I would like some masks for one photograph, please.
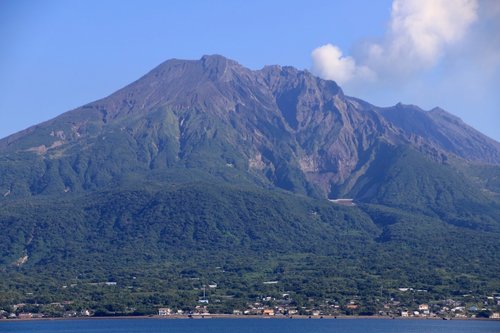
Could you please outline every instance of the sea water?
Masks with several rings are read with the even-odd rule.
[[[409,332],[414,333],[500,333],[500,321],[452,320],[448,321],[434,320],[406,320],[374,319],[170,319],[91,319],[89,320],[49,320],[15,321],[0,322],[0,332],[33,333],[140,333],[144,332],[149,333],[230,333],[234,332],[245,333],[362,333],[378,332],[399,333]]]

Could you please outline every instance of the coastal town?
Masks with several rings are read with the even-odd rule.
[[[500,320],[500,293],[485,297],[477,297],[470,295],[462,295],[454,299],[446,299],[424,303],[405,304],[394,298],[377,306],[375,311],[368,310],[361,299],[354,297],[346,303],[342,303],[335,300],[327,299],[321,301],[310,299],[314,306],[298,306],[289,293],[284,293],[279,297],[265,296],[252,302],[248,302],[246,306],[221,313],[213,311],[209,300],[205,294],[200,298],[196,304],[188,308],[158,307],[155,312],[138,314],[131,307],[127,311],[104,314],[90,308],[76,308],[71,301],[56,302],[48,304],[31,304],[25,303],[13,304],[9,307],[0,308],[0,320],[21,320],[51,318],[70,318],[134,316],[140,315],[156,318],[218,318],[231,317],[235,318],[244,317],[289,318],[309,318],[313,319],[330,318],[349,318],[364,317],[430,319],[441,319],[445,320],[460,319],[485,319]],[[400,288],[402,293],[407,293],[415,292],[411,288]],[[217,298],[213,302],[221,302]]]
[[[362,300],[355,298],[343,304],[334,300],[326,300],[315,306],[296,306],[289,293],[283,293],[279,299],[269,296],[264,296],[261,300],[248,304],[246,308],[232,310],[232,315],[237,316],[291,317],[323,318],[330,317],[359,316],[367,316],[413,318],[435,318],[452,319],[483,318],[500,319],[500,295],[489,296],[484,299],[478,299],[469,295],[463,295],[460,301],[451,299],[433,302],[412,305],[405,305],[394,299],[380,305],[380,310],[372,312],[363,309],[363,304]],[[200,304],[192,311],[175,310],[167,307],[158,309],[158,316],[204,316],[217,315],[210,312],[207,304]],[[402,292],[414,292],[409,288],[400,288]],[[208,303],[207,299],[200,299],[201,303]],[[311,303],[315,301],[310,299]]]

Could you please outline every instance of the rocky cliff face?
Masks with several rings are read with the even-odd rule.
[[[425,143],[434,146],[438,149],[446,153],[455,155],[466,160],[480,162],[490,164],[500,164],[500,144],[477,131],[463,122],[461,119],[439,108],[435,108],[429,111],[425,111],[416,106],[397,104],[396,106],[388,108],[379,108],[376,110],[395,126],[399,127],[404,133],[414,144]]]
[[[399,105],[388,108],[380,108],[358,99],[346,96],[335,82],[319,79],[308,72],[289,67],[269,66],[257,71],[250,70],[229,59],[217,55],[202,57],[199,61],[169,60],[128,86],[105,98],[85,105],[49,121],[0,140],[1,161],[0,190],[9,195],[28,195],[53,192],[67,192],[92,189],[118,182],[124,178],[175,169],[196,169],[227,180],[242,178],[259,184],[275,186],[304,194],[331,197],[347,194],[379,157],[379,151],[385,147],[410,146],[438,163],[447,163],[450,157],[473,163],[500,164],[500,144],[469,127],[459,119],[440,109],[424,111],[415,106]]]

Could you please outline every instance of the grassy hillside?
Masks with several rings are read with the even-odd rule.
[[[71,196],[65,199],[46,197],[28,200],[11,201],[0,208],[0,222],[5,232],[0,235],[1,294],[3,302],[35,302],[49,303],[70,300],[82,307],[100,308],[103,313],[124,312],[133,305],[140,312],[153,312],[160,304],[181,308],[193,308],[203,285],[216,282],[219,287],[209,296],[220,301],[212,305],[216,311],[226,311],[266,293],[291,292],[295,299],[308,304],[323,299],[347,300],[355,296],[363,299],[366,304],[376,304],[381,292],[386,299],[399,287],[406,286],[429,290],[425,297],[435,299],[466,293],[487,294],[499,288],[498,233],[491,230],[473,229],[451,224],[440,219],[379,205],[362,205],[355,207],[344,207],[279,191],[266,191],[251,187],[239,187],[196,182],[191,184],[162,186],[152,184],[132,189],[101,192],[91,196]],[[278,286],[270,287],[262,282],[271,280],[280,281]],[[116,286],[106,286],[102,282],[117,282]],[[28,260],[21,264],[24,255]]]
[[[498,199],[489,192],[484,190],[484,186],[476,182],[467,174],[477,167],[472,165],[461,171],[452,166],[435,162],[431,160],[424,155],[408,147],[402,147],[380,146],[377,157],[365,173],[358,181],[349,194],[360,201],[398,208],[409,212],[439,219],[455,225],[472,229],[479,229],[500,232],[500,224],[498,218],[500,214],[500,205]],[[488,184],[494,186],[494,176],[490,174]],[[498,169],[487,169],[493,174],[498,173]]]

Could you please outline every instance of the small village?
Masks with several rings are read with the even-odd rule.
[[[246,307],[235,309],[230,313],[218,313],[211,310],[210,300],[205,295],[199,299],[197,304],[191,308],[177,309],[173,307],[158,307],[156,313],[142,315],[155,318],[205,318],[242,317],[287,318],[309,318],[313,319],[332,318],[376,317],[392,319],[398,318],[419,319],[440,319],[444,320],[461,319],[485,319],[500,320],[500,294],[483,297],[474,297],[470,295],[463,295],[460,300],[450,299],[411,305],[407,305],[395,299],[383,303],[376,307],[377,311],[368,311],[360,299],[355,298],[343,304],[334,300],[324,300],[319,303],[315,301],[316,306],[297,306],[288,293],[283,293],[280,298],[265,296],[258,300],[248,303]],[[92,309],[73,309],[71,301],[46,304],[14,304],[7,309],[0,309],[0,320],[21,320],[51,318],[79,318],[104,316]],[[131,308],[128,312],[120,313],[111,313],[106,316],[137,316]],[[221,302],[215,298],[214,302]]]
[[[405,306],[400,302],[393,299],[389,302],[380,305],[381,310],[375,312],[364,311],[360,300],[351,300],[346,305],[330,300],[325,300],[322,305],[311,307],[300,307],[294,306],[289,294],[283,294],[281,300],[269,296],[263,297],[261,301],[249,303],[247,308],[233,310],[232,315],[238,317],[246,316],[279,317],[333,318],[342,317],[368,317],[372,316],[392,318],[404,318],[443,319],[447,320],[454,319],[500,319],[500,296],[489,296],[473,305],[451,299],[444,300],[436,302],[419,304],[415,306]],[[207,304],[195,306],[194,311],[187,312],[166,307],[158,309],[158,317],[181,317],[185,316],[192,317],[207,317],[221,315],[216,313],[211,313]],[[201,299],[199,303],[208,303],[207,299]]]

